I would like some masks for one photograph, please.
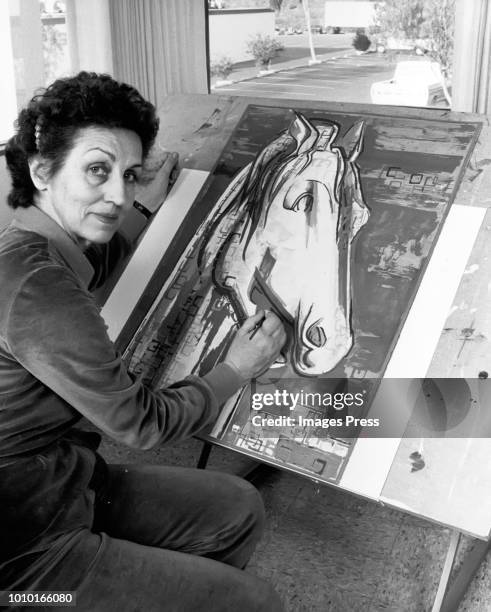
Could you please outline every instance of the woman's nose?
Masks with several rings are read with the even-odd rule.
[[[110,202],[117,206],[124,206],[128,198],[126,183],[123,177],[116,174],[118,173],[113,173],[105,184],[105,201]]]

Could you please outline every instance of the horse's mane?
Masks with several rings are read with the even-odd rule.
[[[229,234],[223,238],[216,253],[212,258],[212,267],[215,268],[221,259],[229,244],[232,235],[240,234],[243,245],[242,255],[245,259],[245,252],[256,230],[262,214],[267,218],[269,208],[276,194],[281,188],[288,177],[277,177],[277,171],[293,157],[306,139],[315,133],[317,141],[319,134],[317,128],[297,112],[293,123],[272,142],[257,154],[254,160],[250,165],[242,184],[226,207],[221,211],[206,230],[206,237],[200,246],[197,258],[198,268],[202,271],[205,258],[206,249],[212,237],[216,236],[222,224],[232,215],[237,218]],[[298,121],[302,128],[306,130],[306,134],[301,141],[292,134],[292,127],[296,126]],[[340,125],[331,119],[324,122],[335,129],[332,141],[336,140],[340,130]],[[347,161],[345,153],[341,146],[341,155]],[[337,184],[342,183],[342,177],[336,177]],[[305,166],[310,162],[306,157]]]
[[[246,218],[249,231],[246,242],[249,242],[251,236],[254,232],[258,224],[261,212],[261,206],[265,191],[274,178],[276,168],[290,157],[296,148],[296,142],[287,129],[280,134],[272,146],[266,147],[256,155],[255,159],[250,165],[243,183],[228,205],[220,212],[210,225],[206,232],[208,238],[201,243],[197,257],[198,268],[202,269],[206,249],[211,237],[215,235],[224,221],[228,218],[230,214],[239,211],[234,228],[239,227]],[[218,259],[228,240],[227,236],[220,246],[214,260]],[[280,147],[283,140],[284,146]]]

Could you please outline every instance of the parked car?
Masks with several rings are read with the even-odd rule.
[[[439,63],[427,60],[408,60],[398,62],[392,79],[373,83],[371,87],[371,99],[373,104],[379,104],[413,106],[428,106],[438,100],[444,99],[443,86],[444,82]]]

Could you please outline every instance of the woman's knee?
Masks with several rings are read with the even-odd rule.
[[[253,531],[259,540],[264,530],[265,522],[265,509],[262,497],[259,491],[250,483],[244,479],[234,476],[228,476],[231,480],[231,499],[233,500],[235,519],[241,519],[242,525],[245,529]]]
[[[209,556],[220,561],[239,568],[245,567],[253,553],[264,531],[265,519],[265,510],[261,495],[255,487],[245,480],[235,476],[223,474],[218,478],[223,478],[221,483],[223,495],[220,500],[221,525],[218,531],[218,537],[215,541],[215,549]]]

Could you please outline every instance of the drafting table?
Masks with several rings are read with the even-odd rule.
[[[481,132],[455,199],[385,374],[385,378],[463,378],[476,380],[481,372],[491,372],[491,211],[491,130],[485,117],[440,110],[390,107],[391,114],[409,118],[442,118],[483,123]],[[487,493],[491,479],[491,454],[488,438],[430,438],[423,441],[403,437],[405,423],[398,438],[359,439],[337,487],[448,527],[453,530],[442,578],[433,610],[455,610],[469,581],[486,553],[491,527],[491,495]],[[234,98],[228,96],[192,95],[170,97],[159,111],[161,118],[160,144],[166,149],[178,151],[183,171],[164,207],[157,215],[102,311],[113,339],[132,332],[124,327],[130,314],[143,316],[151,304],[142,296],[165,250],[179,248],[180,241],[189,239],[179,228],[248,104],[325,109],[331,111],[366,112],[383,115],[389,112],[387,107],[285,100]],[[478,539],[459,576],[448,590],[447,585],[461,532]],[[408,458],[423,443],[427,468],[417,477],[408,467]],[[490,392],[483,400],[491,406]]]

